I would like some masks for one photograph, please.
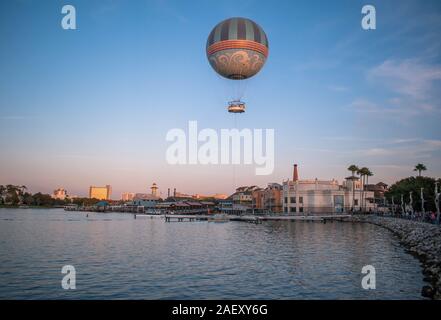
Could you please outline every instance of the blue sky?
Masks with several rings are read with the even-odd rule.
[[[428,166],[427,176],[441,176],[441,44],[441,1],[163,1],[53,1],[0,1],[0,184],[12,183],[28,185],[31,190],[49,192],[62,185],[72,194],[86,195],[89,185],[112,184],[115,198],[123,191],[143,192],[155,180],[164,194],[168,187],[191,193],[229,193],[238,185],[257,184],[263,186],[268,182],[279,182],[291,176],[292,163],[298,163],[301,178],[341,179],[347,175],[346,167],[353,163],[369,167],[374,173],[373,182],[383,181],[390,183],[412,174],[412,167],[420,161]],[[227,81],[217,77],[206,60],[205,43],[210,30],[220,21],[233,16],[243,16],[255,20],[267,32],[270,48],[269,59],[260,73],[249,81],[244,99],[248,106],[247,112],[235,118],[239,128],[275,128],[276,166],[272,176],[254,176],[254,166],[171,166],[165,162],[166,132],[173,128],[187,129],[188,120],[197,120],[200,128],[233,128],[234,120],[224,107],[229,98]],[[361,28],[361,9],[364,4],[373,4],[377,11],[377,30],[367,32]],[[61,9],[64,4],[73,4],[77,12],[77,30],[63,30]]]

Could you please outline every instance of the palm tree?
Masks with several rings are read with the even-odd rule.
[[[365,180],[369,172],[370,172],[368,168],[366,167],[362,167],[364,168],[359,169],[357,173],[360,175],[361,180],[362,184],[361,189],[361,194],[360,201],[361,199],[361,204],[360,208],[362,208],[364,207],[363,203],[365,184]]]
[[[354,165],[350,165],[348,168],[349,171],[351,171],[353,178],[355,174],[359,169],[356,165],[352,164]]]
[[[354,211],[354,207],[355,191],[355,182],[354,184],[355,173],[360,169],[355,165],[353,164],[349,166],[347,170],[352,172],[352,189],[353,193],[352,204],[352,211]]]
[[[426,171],[427,169],[427,167],[423,164],[419,163],[414,167],[414,171],[417,171],[418,172],[418,176],[421,177],[421,173],[422,171]]]
[[[370,170],[369,168],[365,168],[368,169],[365,172],[366,181],[366,185],[368,185],[368,181],[369,177],[373,176],[373,174]],[[366,199],[364,200],[365,202],[365,211],[366,209]]]
[[[19,195],[18,193],[19,203],[20,205],[23,204],[24,196],[27,189],[27,187],[23,185],[18,187],[18,191]]]
[[[361,212],[362,204],[362,196],[363,180],[364,178],[362,168],[359,168],[357,171],[358,176],[359,174],[360,179],[360,183],[359,200],[359,208]]]

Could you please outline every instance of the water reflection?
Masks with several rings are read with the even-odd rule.
[[[103,214],[66,213],[62,210],[0,209],[0,298],[53,299],[223,299],[419,299],[423,281],[418,261],[404,252],[393,235],[381,228],[367,224],[295,222],[267,222],[260,225],[237,222],[216,224],[204,222],[166,223],[160,218],[135,220],[131,215]],[[61,267],[66,264],[74,265],[77,272],[77,289],[72,291],[61,290]],[[369,291],[361,289],[362,267],[369,264],[375,266],[377,273],[377,289]]]

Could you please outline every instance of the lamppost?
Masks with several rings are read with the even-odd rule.
[[[405,213],[404,208],[404,196],[405,195],[401,194],[401,211],[402,209],[401,213],[404,217],[404,211]]]
[[[425,203],[424,196],[423,192],[424,188],[421,188],[420,196],[421,200],[421,212],[423,217],[425,216],[425,212],[424,203]]]
[[[413,200],[412,193],[414,192],[410,191],[410,199],[409,203],[410,213],[412,217],[413,215]]]
[[[392,207],[392,214],[395,215],[395,208],[394,197],[393,195],[391,199]]]
[[[437,223],[439,226],[440,222],[440,215],[439,198],[441,193],[439,192],[438,191],[438,183],[440,182],[435,182],[435,203],[437,211]]]

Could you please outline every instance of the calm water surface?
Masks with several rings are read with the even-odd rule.
[[[118,214],[79,213],[67,213],[61,209],[0,209],[0,299],[245,299],[421,299],[420,292],[424,284],[419,262],[400,247],[396,238],[384,229],[369,224],[293,222],[267,222],[257,225],[240,222],[218,223],[199,222],[167,223],[161,218],[139,218],[135,220],[132,215]],[[65,265],[73,265],[77,273],[76,290],[62,290],[61,285],[61,268]],[[376,290],[362,290],[361,285],[363,265],[375,265],[377,275]]]

